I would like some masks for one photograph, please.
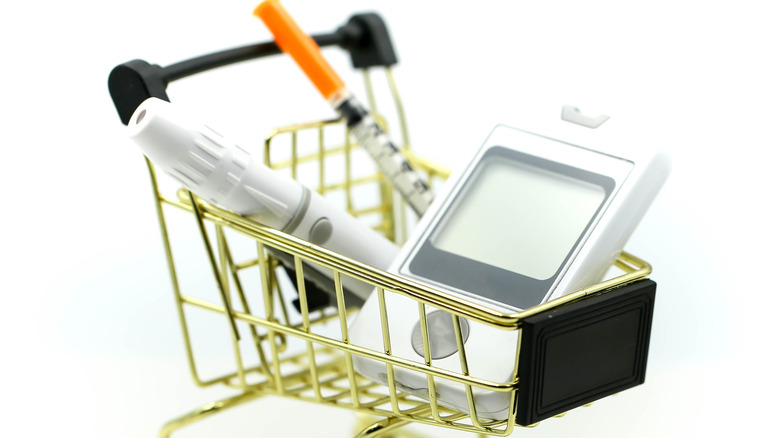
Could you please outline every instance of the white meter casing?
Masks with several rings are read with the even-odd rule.
[[[669,156],[650,145],[640,145],[626,136],[612,135],[604,127],[596,129],[560,120],[534,132],[497,125],[474,156],[448,180],[388,270],[410,280],[506,314],[517,312],[600,282],[614,262],[671,171]],[[462,332],[470,376],[496,382],[511,382],[516,365],[519,331],[503,330],[461,318]],[[385,293],[392,355],[423,363],[418,302],[393,293]],[[426,306],[433,366],[457,373],[462,372],[451,314]],[[376,292],[366,302],[349,329],[352,343],[380,352],[385,352]],[[510,403],[510,393],[473,389],[478,416],[483,418],[506,419]],[[435,378],[438,404],[463,412],[469,412],[465,384]],[[396,365],[394,371],[398,389],[428,399],[427,375]],[[354,355],[355,368],[362,376],[387,385],[387,364]]]

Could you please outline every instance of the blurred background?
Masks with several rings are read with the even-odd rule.
[[[673,152],[674,173],[625,249],[653,263],[658,290],[646,384],[514,434],[534,437],[689,436],[731,432],[760,433],[772,427],[779,386],[774,358],[778,288],[774,273],[780,240],[777,190],[780,102],[777,12],[773,1],[663,0],[652,2],[546,0],[518,2],[308,1],[287,0],[283,3],[307,32],[331,32],[356,12],[377,11],[388,24],[400,61],[394,73],[404,101],[413,149],[449,167],[471,154],[497,122],[520,127],[544,108],[568,104],[630,122],[635,136],[652,139]],[[190,382],[142,153],[127,139],[105,84],[113,66],[138,57],[163,66],[198,54],[271,39],[264,25],[251,15],[257,1],[218,2],[167,0],[123,2],[74,1],[6,4],[0,17],[4,61],[1,117],[5,143],[3,241],[4,304],[0,308],[3,388],[1,434],[5,436],[155,436],[163,422],[230,393],[219,389],[198,389]],[[289,58],[279,57],[213,71],[170,85],[169,96],[245,145],[258,146],[273,126],[332,117],[333,113]],[[358,420],[351,412],[268,397],[185,429],[175,436],[352,436]],[[325,54],[352,89],[362,89],[359,75],[352,73],[347,54],[327,48]],[[427,427],[412,427],[413,432],[435,436],[467,436]]]

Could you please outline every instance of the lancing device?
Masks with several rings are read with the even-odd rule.
[[[433,200],[433,194],[426,183],[413,169],[400,150],[389,138],[366,109],[345,86],[345,84],[322,55],[318,45],[310,36],[304,33],[278,0],[266,0],[255,9],[254,14],[263,21],[274,36],[276,42],[280,49],[289,54],[314,84],[321,94],[346,121],[348,127],[360,145],[364,147],[377,164],[384,175],[409,204],[418,216],[422,216]]]
[[[152,163],[203,199],[226,208],[268,226],[380,269],[387,269],[399,250],[397,246],[346,212],[335,208],[329,201],[290,178],[276,172],[254,160],[250,153],[168,102],[152,97],[143,102],[135,111],[128,125],[130,136],[139,146]],[[344,287],[364,301],[373,290],[373,286],[344,275],[342,279]],[[310,264],[315,268],[332,279],[332,271],[320,265]]]

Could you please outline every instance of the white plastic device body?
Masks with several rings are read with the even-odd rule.
[[[507,314],[542,303],[599,282],[618,256],[670,172],[670,156],[652,145],[638,144],[629,136],[603,132],[559,120],[533,133],[503,126],[496,127],[472,159],[450,177],[388,270],[413,281]],[[517,363],[520,331],[503,330],[470,320],[461,319],[470,376],[494,382],[511,383]],[[423,353],[419,347],[419,311],[417,302],[389,291],[385,296],[392,355],[424,364]],[[380,352],[385,352],[378,298],[375,292],[366,302],[349,328],[351,343]],[[445,314],[449,330],[430,329],[431,365],[460,374],[462,370],[451,315]],[[506,419],[510,403],[510,393],[473,388],[476,412],[481,418]],[[525,222],[519,218],[517,222],[537,229],[505,228],[514,218],[493,218],[498,214],[548,209],[559,216],[577,201],[573,198],[586,199],[575,220],[553,225],[556,218],[543,215]],[[462,412],[469,412],[465,384],[435,377],[438,404]],[[429,392],[426,374],[394,365],[396,387],[427,400]],[[387,367],[385,363],[354,355],[355,370],[369,379],[387,385]],[[542,187],[541,194],[554,195],[561,199],[546,199],[527,187],[504,187],[498,195],[474,184],[492,178],[499,183],[531,183]],[[474,220],[459,224],[453,218],[464,213],[492,223],[473,228]],[[544,243],[560,233],[574,227],[552,252]],[[495,212],[474,213],[490,204],[474,198],[486,196],[502,205],[494,205]],[[464,289],[455,277],[463,277],[485,273]],[[509,150],[499,154],[498,166],[485,164],[498,148]],[[536,289],[534,299],[515,299],[524,293],[523,286]],[[433,316],[444,313],[426,305],[429,328]],[[519,264],[507,263],[491,254],[520,260]],[[516,168],[501,161],[513,162],[515,152],[521,157]],[[415,269],[415,261],[430,259],[426,267]],[[508,280],[491,285],[496,272]],[[513,171],[524,177],[512,178]],[[447,266],[451,261],[457,265],[454,269]],[[477,255],[471,260],[470,249]],[[467,235],[476,233],[477,240]]]
[[[346,212],[337,208],[319,194],[310,190],[291,178],[274,171],[255,160],[249,152],[202,123],[174,104],[155,98],[149,98],[137,108],[128,125],[130,135],[154,165],[203,199],[253,219],[263,224],[377,268],[386,269],[398,252],[399,247]],[[364,300],[372,292],[372,286],[347,276],[342,276],[344,287]],[[310,264],[332,278],[332,271],[317,264]]]

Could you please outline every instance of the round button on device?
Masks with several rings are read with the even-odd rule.
[[[323,245],[332,236],[333,226],[330,220],[326,217],[322,217],[315,222],[312,226],[309,233],[309,241],[317,245]]]
[[[450,356],[458,351],[458,345],[455,332],[452,315],[442,310],[435,310],[427,315],[427,322],[431,354],[431,359],[443,359]],[[424,351],[421,324],[419,320],[413,328],[411,342],[413,348],[418,355],[424,358]],[[464,317],[459,317],[461,332],[464,344],[468,340],[470,330],[468,322]]]

